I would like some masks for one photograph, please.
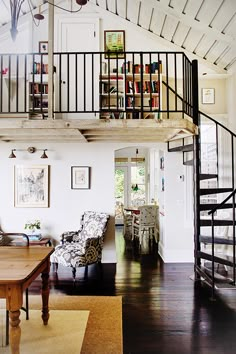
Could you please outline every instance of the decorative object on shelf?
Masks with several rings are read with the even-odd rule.
[[[41,231],[41,224],[40,220],[36,219],[37,220],[33,220],[26,222],[24,228],[27,232],[27,234],[31,241],[33,239],[36,240],[40,240],[42,238]]]
[[[84,166],[72,166],[71,169],[71,189],[90,189],[90,167]]]
[[[124,58],[125,44],[125,31],[123,30],[105,30],[104,33],[104,51],[106,52],[105,56],[106,60],[108,57],[109,59],[116,58]]]
[[[39,53],[48,53],[48,41],[40,41],[39,44]]]
[[[48,151],[48,149],[37,149],[34,147],[29,147],[26,149],[12,149],[11,151],[11,155],[10,153],[9,158],[16,158],[15,152],[18,151],[26,151],[32,154],[33,153],[35,153],[37,151],[43,151],[43,155],[42,153],[41,158],[48,158],[47,153],[46,155],[46,151]]]
[[[49,174],[49,165],[15,165],[14,186],[14,207],[49,207],[49,190],[48,186]]]
[[[202,88],[202,104],[214,104],[215,102],[215,89],[213,88]]]
[[[137,192],[139,189],[137,182],[138,176],[138,149],[136,149],[136,155],[135,159],[136,163],[136,184],[132,185],[132,190],[135,192]]]

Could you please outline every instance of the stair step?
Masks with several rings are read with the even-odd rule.
[[[228,203],[224,204],[219,207],[220,204],[200,204],[200,210],[211,210],[217,206],[219,210],[220,209],[229,209],[233,207],[233,204],[232,203],[226,204]]]
[[[214,222],[214,226],[222,226],[233,225],[233,220],[219,220],[215,219]],[[200,226],[211,226],[211,224],[212,220],[210,219],[200,219]]]
[[[233,257],[225,255],[219,254],[215,254],[214,261],[216,263],[222,264],[225,265],[232,267],[233,267]],[[213,260],[213,258],[211,254],[206,252],[200,251],[199,250],[196,254],[197,258],[200,258],[205,259],[211,261]]]
[[[193,164],[193,160],[187,160],[189,161],[184,161],[183,164],[185,165],[192,166]]]
[[[187,152],[193,151],[194,145],[192,144],[186,144],[188,145],[183,145],[171,148],[170,147],[168,151],[171,152],[176,152],[180,151]]]
[[[228,277],[226,277],[222,275],[217,272],[214,272],[214,280],[218,282],[225,283],[232,283],[233,279]],[[212,278],[212,269],[204,266],[203,267],[202,265],[201,270],[204,272],[210,277]]]
[[[200,180],[203,180],[216,178],[219,176],[216,174],[200,174]]]
[[[222,237],[217,237],[217,235],[214,239],[214,243],[216,244],[233,245],[233,239],[224,238]],[[212,242],[212,238],[213,237],[209,236],[200,235],[199,239],[201,243],[211,244]]]
[[[200,191],[200,195],[208,195],[212,194],[223,193],[231,192],[234,190],[231,188],[201,188]]]

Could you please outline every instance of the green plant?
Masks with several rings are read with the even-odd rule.
[[[28,229],[31,230],[35,229],[39,229],[41,228],[41,224],[40,220],[36,220],[32,221],[28,221],[27,223],[25,223],[24,229]]]

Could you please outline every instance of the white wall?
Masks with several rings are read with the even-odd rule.
[[[42,231],[45,236],[48,235],[58,242],[60,234],[64,231],[69,230],[78,230],[80,218],[84,210],[104,211],[112,215],[107,233],[103,255],[103,262],[115,262],[114,225],[114,151],[112,144],[108,150],[106,144],[42,144],[0,144],[1,156],[0,160],[1,168],[1,178],[0,193],[1,197],[0,210],[0,222],[2,227],[6,232],[23,231],[25,222],[30,219],[40,219],[42,224]],[[49,184],[50,196],[50,208],[14,208],[14,165],[18,164],[46,164],[50,165],[50,180]],[[91,188],[88,190],[71,190],[71,166],[91,166]],[[21,149],[27,149],[27,147],[32,145],[39,149],[48,148],[48,159],[44,160],[40,159],[42,152],[37,152],[33,154],[22,151],[16,152],[17,159],[9,159],[8,157],[12,148]]]

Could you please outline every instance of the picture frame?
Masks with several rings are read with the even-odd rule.
[[[72,166],[71,169],[71,189],[90,189],[90,167],[86,166]]]
[[[14,206],[24,208],[30,207],[31,208],[35,207],[40,208],[45,208],[49,206],[49,165],[16,165],[14,168]]]
[[[48,53],[48,41],[40,41],[39,44],[39,53],[46,54],[44,53]]]
[[[109,59],[124,58],[125,44],[125,31],[123,30],[105,30],[104,33],[104,43],[105,59]]]
[[[202,88],[202,104],[214,104],[215,102],[215,89],[213,88]]]

